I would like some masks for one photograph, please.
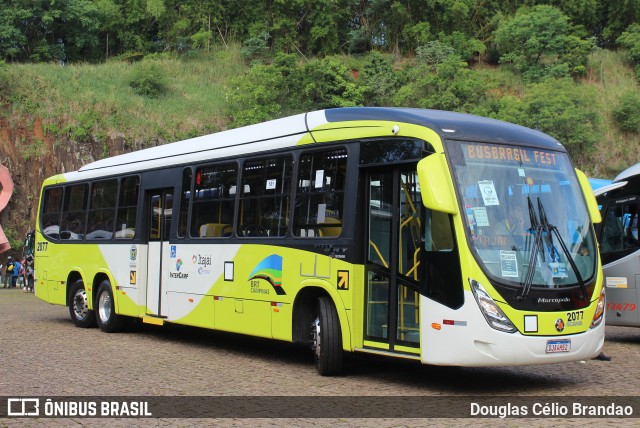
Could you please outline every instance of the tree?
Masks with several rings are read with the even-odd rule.
[[[489,90],[494,86],[492,80],[488,75],[470,70],[467,63],[458,56],[451,47],[437,42],[430,46],[433,50],[440,50],[443,54],[426,54],[418,50],[418,60],[423,62],[410,67],[407,73],[407,83],[398,90],[394,99],[395,105],[411,107],[451,110],[463,112],[471,112],[484,102]]]
[[[538,81],[548,75],[558,75],[559,70],[565,70],[564,73],[578,74],[584,71],[580,66],[586,64],[588,54],[590,50],[590,43],[580,39],[571,34],[572,29],[569,24],[567,16],[554,6],[540,5],[532,8],[524,7],[519,9],[514,16],[501,22],[495,33],[496,44],[501,54],[500,62],[504,64],[510,64],[524,76],[528,81]]]
[[[614,109],[612,114],[616,124],[622,131],[638,133],[640,132],[640,95],[633,93],[629,93],[624,95],[620,98],[619,103]]]
[[[636,23],[629,26],[626,31],[621,34],[621,36],[617,39],[617,43],[629,51],[629,55],[632,61],[636,64],[640,64],[640,24]]]
[[[595,147],[599,137],[599,116],[595,108],[595,95],[591,90],[575,84],[571,79],[548,79],[542,82],[528,86],[525,96],[521,99],[506,97],[500,100],[500,106],[496,118],[540,130],[554,137],[564,145],[572,156],[583,156],[591,152]]]
[[[601,20],[600,25],[603,29],[602,34],[603,42],[604,46],[613,46],[618,38],[631,24],[636,23],[640,20],[640,0],[619,0],[615,1],[605,0],[598,0],[598,4],[599,15]]]
[[[98,50],[99,40],[96,34],[100,26],[98,11],[93,2],[89,0],[69,0],[62,2],[57,2],[42,0],[31,1],[11,0],[5,2],[0,10],[0,56],[4,59],[18,61],[70,61],[93,60]]]
[[[363,95],[367,105],[372,106],[386,106],[391,103],[395,94],[401,83],[401,79],[398,72],[393,69],[393,65],[390,59],[386,56],[377,52],[372,52],[368,57],[366,62],[362,68],[359,79],[364,91]]]

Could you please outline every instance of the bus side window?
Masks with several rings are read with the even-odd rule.
[[[223,232],[224,227],[233,224],[235,204],[235,186],[237,179],[237,164],[233,162],[219,165],[198,168],[195,174],[194,195],[192,204],[191,223],[191,237],[200,237],[204,238],[215,237],[219,238],[229,236]],[[185,211],[188,207],[190,179],[190,172],[184,171],[182,204]],[[186,211],[180,215],[185,218],[184,227],[186,227]]]
[[[133,239],[135,236],[135,229],[138,210],[138,199],[140,179],[137,175],[123,178],[120,182],[119,199],[116,222],[116,231],[114,237],[117,239]]]
[[[625,234],[624,243],[625,249],[632,249],[634,250],[640,248],[640,243],[638,239],[638,211],[636,205],[630,205],[628,210],[625,214],[625,220],[624,224]]]
[[[73,240],[79,240],[84,238],[85,222],[87,210],[88,188],[88,184],[80,184],[67,187],[64,200],[60,234],[60,239]]]
[[[242,184],[240,188],[238,226],[237,234],[241,237],[284,237],[287,233],[289,205],[289,199],[293,158],[289,155],[250,160],[245,163],[242,170]]]
[[[50,239],[59,239],[60,227],[60,220],[62,208],[63,193],[63,189],[61,186],[56,188],[45,189],[44,196],[43,210],[41,224],[43,234]]]
[[[444,213],[433,211],[428,211],[427,216],[427,220],[425,230],[425,251],[452,251],[454,247],[453,240],[453,236],[450,229],[449,217]]]
[[[305,153],[300,157],[294,215],[294,235],[300,237],[337,237],[343,232],[342,222],[344,198],[344,187],[346,172],[347,149],[343,148]]]
[[[605,215],[602,239],[602,253],[609,253],[621,251],[623,247],[624,228],[622,222],[622,206],[613,206],[608,209]]]
[[[86,239],[109,239],[113,236],[118,183],[116,179],[94,182],[91,187],[91,194]]]

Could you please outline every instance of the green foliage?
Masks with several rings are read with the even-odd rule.
[[[295,55],[285,54],[278,54],[271,65],[267,65],[257,62],[252,64],[245,74],[232,79],[228,85],[226,97],[227,102],[226,113],[231,119],[233,127],[242,126],[261,122],[279,117],[283,113],[282,106],[288,112],[293,110],[296,103],[290,100],[298,95],[293,93],[293,88],[297,85],[296,78],[298,68]]]
[[[412,25],[406,25],[403,30],[403,35],[410,47],[414,48],[420,46],[426,45],[432,38],[431,31],[431,25],[427,22],[419,22]]]
[[[622,131],[640,133],[640,95],[636,93],[628,93],[621,97],[618,104],[614,109],[612,113],[613,118],[616,124]]]
[[[64,131],[73,141],[84,141],[92,136],[94,132],[98,127],[99,119],[97,112],[93,110],[84,110],[86,111],[79,112],[75,123],[70,123],[65,127]]]
[[[20,1],[4,2],[0,12],[0,58],[21,61],[69,61],[90,60],[95,58],[97,54],[96,48],[98,44],[97,32],[101,25],[99,13],[97,8],[93,1],[87,0],[69,0],[61,2],[38,0],[32,2]]]
[[[438,41],[431,41],[425,45],[417,48],[416,51],[417,60],[432,67],[442,63],[448,59],[452,55],[459,59],[454,48],[448,44]]]
[[[590,43],[572,35],[567,16],[554,6],[540,5],[532,8],[520,8],[514,17],[503,20],[495,32],[496,38],[496,43],[502,54],[500,62],[504,64],[510,64],[524,76],[527,81],[541,81],[545,76],[558,77],[565,75],[577,75],[584,74],[588,55],[590,51]]]
[[[2,60],[0,60],[0,101],[6,100],[8,94],[7,94],[11,87],[10,82],[10,77],[8,73],[8,69],[6,63]]]
[[[4,231],[13,252],[21,253],[22,248],[24,245],[24,240],[19,231],[19,229],[24,229],[24,224],[20,224],[16,227],[4,226],[3,231]]]
[[[624,32],[622,34],[617,40],[620,45],[628,50],[631,60],[636,64],[640,64],[640,24],[633,24]]]
[[[338,57],[328,57],[324,59],[312,61],[304,66],[302,70],[301,87],[301,94],[305,95],[301,102],[302,109],[318,109],[336,107],[347,107],[361,105],[363,101],[363,89],[357,86],[352,75],[350,70],[345,66],[343,61]]]
[[[503,120],[515,123],[545,132],[559,140],[573,156],[583,155],[593,152],[600,137],[600,122],[598,113],[596,109],[595,94],[577,85],[571,79],[547,79],[540,83],[530,85],[525,96],[521,100],[513,97],[505,97],[499,101],[499,111],[496,117]]]
[[[611,46],[630,25],[637,24],[640,17],[640,0],[621,0],[617,1],[599,0],[599,5],[598,9],[599,15],[600,25],[605,28],[601,31],[603,42],[605,46]]]
[[[265,57],[269,51],[268,40],[271,38],[267,32],[263,32],[255,37],[248,39],[243,42],[243,46],[240,52],[243,58],[249,60],[261,58]]]
[[[415,52],[416,48],[437,39],[453,47],[467,61],[488,48],[498,47],[517,66],[518,53],[503,50],[503,42],[495,43],[497,24],[511,21],[526,12],[519,7],[553,8],[564,17],[570,34],[581,39],[591,35],[602,46],[613,46],[618,38],[632,24],[637,24],[640,16],[640,0],[518,0],[514,1],[496,0],[287,0],[262,1],[258,0],[71,0],[60,1],[41,0],[12,0],[4,2],[0,11],[0,59],[21,62],[97,62],[131,52],[138,52],[141,56],[166,51],[183,54],[196,50],[211,51],[214,45],[227,46],[235,41],[245,41],[244,56],[248,59],[261,59],[266,51],[271,54],[296,52],[307,58],[346,53],[364,53],[372,48],[396,55]],[[521,30],[540,24],[541,32],[529,32],[533,37],[527,49],[537,44],[545,53],[546,61],[555,54],[547,49],[556,39],[556,22],[550,19],[548,29],[540,21],[525,22]],[[569,72],[576,76],[584,70],[569,61]],[[505,34],[502,40],[510,40]]]
[[[364,28],[360,28],[352,30],[348,33],[348,38],[347,42],[348,48],[348,53],[353,54],[357,54],[366,52],[371,46],[371,40],[369,36]]]
[[[129,85],[138,95],[144,96],[152,98],[158,97],[166,93],[168,89],[161,67],[154,63],[142,63],[133,72]]]
[[[468,37],[463,32],[455,31],[450,34],[440,33],[439,35],[439,39],[442,43],[450,46],[465,60],[469,61],[476,57],[485,53],[486,47],[484,43],[477,39]]]
[[[328,57],[308,62],[303,65],[297,63],[294,55],[278,54],[271,65],[254,63],[245,75],[232,81],[227,95],[228,103],[227,113],[236,127],[276,118],[288,114],[310,110],[335,107],[343,107],[361,105],[365,88],[356,84],[350,70],[339,57]]]
[[[48,150],[44,141],[39,139],[35,139],[31,144],[27,144],[22,147],[20,153],[25,161],[32,159],[42,159],[46,155]]]
[[[386,106],[390,104],[397,90],[401,84],[401,80],[400,73],[394,71],[391,59],[381,53],[373,52],[369,56],[367,61],[362,68],[359,79],[363,91],[363,95],[367,105],[372,106]]]
[[[411,67],[407,73],[407,79],[408,83],[401,87],[394,98],[395,105],[402,106],[471,112],[476,108],[477,104],[485,101],[489,90],[495,85],[489,76],[469,70],[467,63],[454,54],[446,57],[440,62],[436,64],[424,64]]]

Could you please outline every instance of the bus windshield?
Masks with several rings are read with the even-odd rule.
[[[558,288],[582,285],[594,275],[597,255],[589,215],[574,171],[566,153],[516,146],[448,141],[447,146],[451,159],[470,247],[486,273],[497,282],[519,287]]]

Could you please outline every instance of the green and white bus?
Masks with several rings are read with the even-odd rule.
[[[565,148],[552,137],[524,127],[470,115],[432,110],[392,108],[343,108],[311,112],[99,160],[77,170],[45,179],[42,189],[36,235],[37,295],[47,302],[67,306],[74,323],[81,328],[97,325],[106,333],[121,330],[130,317],[154,324],[176,323],[310,345],[320,374],[331,375],[340,372],[344,352],[363,352],[417,360],[427,364],[467,366],[521,365],[581,360],[598,356],[604,341],[604,305],[603,280],[592,223],[600,221],[598,208],[585,175],[573,168]]]

